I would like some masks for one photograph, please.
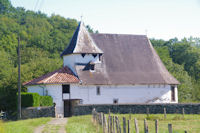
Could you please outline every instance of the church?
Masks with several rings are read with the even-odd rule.
[[[33,92],[42,95],[48,95],[52,97],[54,102],[56,105],[56,115],[63,116],[69,116],[69,113],[73,104],[130,104],[146,103],[178,103],[178,95],[177,86],[179,83],[167,70],[153,47],[150,41],[146,35],[113,34],[96,34],[88,32],[83,22],[80,22],[67,48],[60,54],[63,59],[63,67],[59,69],[27,82],[23,84],[28,88],[28,92]]]

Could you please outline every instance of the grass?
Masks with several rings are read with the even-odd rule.
[[[184,115],[184,118],[182,115],[178,114],[168,114],[166,119],[164,119],[164,115],[162,114],[150,114],[148,118],[146,114],[132,114],[131,117],[131,132],[135,130],[134,122],[134,118],[137,118],[140,131],[142,133],[144,132],[144,120],[146,117],[149,129],[149,133],[154,133],[155,131],[155,120],[158,119],[159,123],[159,132],[164,133],[168,133],[168,125],[169,123],[172,124],[173,130],[174,133],[182,133],[185,131],[189,132],[190,133],[200,133],[200,115]],[[122,118],[125,117],[127,121],[129,118],[129,114],[120,114],[118,115],[122,126]]]
[[[92,116],[91,115],[87,115],[85,116],[74,116],[70,118],[69,118],[67,123],[66,128],[67,133],[102,133],[102,129],[98,127],[92,123],[92,118],[91,120]]]
[[[0,133],[5,133],[4,124],[0,119]]]
[[[172,124],[173,129],[173,133],[184,133],[185,129],[188,133],[200,133],[200,115],[184,115],[184,119],[182,115],[178,114],[167,114],[167,118],[165,120],[163,114],[150,114],[148,118],[146,114],[132,114],[131,117],[131,123],[130,121],[131,128],[131,132],[135,132],[134,119],[135,118],[137,118],[140,131],[140,133],[144,133],[144,120],[146,117],[149,129],[149,133],[155,133],[155,119],[158,119],[159,125],[159,132],[162,133],[168,133],[168,125],[169,123]],[[98,132],[98,126],[94,125],[91,120],[93,116],[89,115],[85,115],[87,116],[77,116],[69,118],[66,127],[67,133],[103,133],[101,128]],[[129,118],[129,114],[111,114],[119,117],[122,128],[122,118],[125,117],[127,121]],[[108,115],[105,116],[108,118]]]
[[[5,132],[6,133],[33,133],[35,127],[36,128],[38,126],[43,125],[41,124],[46,124],[47,122],[51,120],[51,118],[36,118],[36,119],[20,120],[16,121],[12,121],[4,122],[3,125]],[[1,124],[0,126],[0,131],[1,129]]]

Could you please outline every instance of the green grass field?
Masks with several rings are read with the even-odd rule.
[[[162,114],[151,114],[148,118],[146,114],[133,114],[135,115],[131,115],[131,123],[130,121],[131,128],[131,132],[135,130],[134,121],[134,119],[135,117],[138,121],[139,128],[141,133],[144,133],[144,120],[146,117],[148,123],[149,131],[150,133],[154,133],[155,131],[155,119],[158,119],[159,123],[159,132],[164,133],[168,133],[168,125],[169,123],[172,124],[173,132],[176,133],[184,133],[184,131],[187,131],[189,133],[200,133],[200,115],[184,115],[184,119],[182,115],[178,114],[168,114],[166,119],[164,119],[164,115]],[[122,118],[125,117],[127,121],[129,118],[129,114],[124,115],[120,114],[119,116],[118,114],[122,127]]]
[[[131,128],[131,132],[135,132],[134,119],[135,117],[138,121],[139,129],[140,129],[140,133],[144,133],[144,119],[146,118],[148,123],[149,131],[149,133],[155,133],[155,119],[158,119],[159,123],[159,132],[162,133],[168,133],[168,125],[169,123],[172,124],[173,129],[173,133],[184,133],[185,129],[188,133],[200,133],[200,115],[184,115],[184,119],[182,115],[178,114],[169,114],[167,115],[167,119],[164,119],[164,115],[160,114],[151,114],[147,119],[147,115],[145,114],[132,114],[131,117],[131,123],[130,121]],[[91,122],[92,116],[90,115],[86,115],[88,116],[78,116],[69,118],[66,127],[67,133],[102,133],[102,129],[99,129],[99,132],[97,126],[96,126]],[[119,117],[121,124],[121,128],[122,126],[122,117],[126,117],[126,120],[130,119],[129,118],[129,114],[111,114]]]
[[[4,132],[1,132],[0,132],[0,133],[33,133],[35,127],[36,128],[38,126],[43,125],[41,124],[46,124],[47,122],[51,120],[51,118],[37,118],[35,119],[22,120],[16,121],[11,121],[0,123],[0,131],[1,131],[1,127],[2,127],[2,131],[4,130]]]
[[[102,131],[102,130],[92,123],[92,117],[91,115],[87,115],[85,116],[74,116],[68,119],[67,126],[66,124],[66,129],[67,133],[101,133]]]

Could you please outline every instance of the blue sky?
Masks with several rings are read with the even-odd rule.
[[[66,18],[74,18],[80,20],[82,14],[83,16],[83,20],[85,24],[89,24],[93,28],[97,30],[101,33],[108,33],[131,34],[146,34],[151,38],[153,37],[158,39],[161,38],[166,40],[172,38],[176,37],[180,38],[193,36],[194,37],[200,37],[200,0],[11,0],[11,2],[15,7],[19,6],[31,10],[40,11],[49,15],[53,14],[58,14]]]

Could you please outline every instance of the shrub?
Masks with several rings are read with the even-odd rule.
[[[51,96],[41,96],[37,93],[34,93],[25,92],[21,93],[21,106],[24,107],[31,107],[46,106],[53,106],[53,100]]]
[[[53,106],[53,100],[51,96],[40,96],[40,106]]]
[[[21,106],[24,107],[36,107],[40,106],[40,95],[37,93],[31,93],[23,92],[21,95]]]

